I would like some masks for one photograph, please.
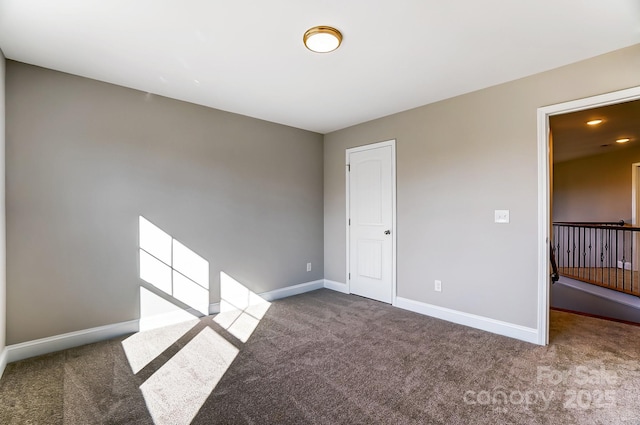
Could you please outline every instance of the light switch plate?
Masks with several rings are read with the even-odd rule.
[[[495,210],[495,223],[499,223],[504,224],[509,223],[510,220],[509,215],[509,210]]]

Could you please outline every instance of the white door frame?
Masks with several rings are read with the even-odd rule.
[[[396,306],[396,297],[397,291],[396,284],[396,245],[397,241],[396,232],[396,139],[346,149],[345,175],[346,183],[346,217],[345,221],[346,243],[346,264],[345,279],[347,286],[347,293],[351,293],[349,274],[350,258],[350,234],[349,230],[350,206],[350,183],[349,174],[350,154],[356,152],[379,148],[387,146],[391,146],[391,168],[392,182],[391,186],[392,198],[392,227],[391,231],[392,243],[392,305]]]
[[[550,213],[549,209],[550,203],[549,158],[549,116],[562,114],[640,99],[640,86],[595,96],[543,107],[537,109],[538,141],[538,344],[547,345],[549,341],[549,289],[550,281],[549,264],[550,252],[549,247]]]
[[[638,202],[640,195],[640,187],[638,184],[638,179],[640,176],[640,163],[633,163],[632,166],[632,225],[636,226],[640,225],[639,221],[640,217],[640,214],[638,214],[638,209],[640,205]]]

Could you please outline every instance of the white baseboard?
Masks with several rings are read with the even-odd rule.
[[[1,378],[8,362],[7,361],[8,351],[6,347],[5,346],[0,353],[0,378]]]
[[[315,281],[309,282],[295,285],[266,292],[258,294],[261,298],[267,301],[273,301],[279,299],[301,294],[319,289],[324,288],[324,280],[317,280]]]
[[[127,334],[138,332],[140,323],[138,319],[124,322],[73,332],[7,346],[0,354],[0,376],[7,364],[16,361],[36,356],[105,340]],[[404,298],[396,297],[395,306],[407,310],[464,325],[502,335],[533,343],[538,343],[538,330],[471,314],[457,311]],[[326,280],[318,280],[258,294],[264,299],[270,301],[300,294],[318,289],[325,288],[347,293],[347,284]],[[220,311],[219,303],[210,305],[210,312],[214,314]]]
[[[129,321],[108,325],[67,333],[11,345],[6,347],[7,353],[7,364],[16,361],[40,355],[54,352],[87,344],[93,343],[131,333],[137,332],[139,328],[139,320],[133,320]]]
[[[83,345],[97,342],[117,337],[123,335],[138,332],[142,323],[148,327],[163,323],[172,318],[167,315],[161,315],[148,318],[139,319],[72,332],[7,346],[0,354],[0,372],[4,370],[6,364],[16,361]],[[324,280],[308,282],[258,294],[267,301],[271,301],[323,288]],[[217,314],[220,310],[219,302],[209,306],[210,314]]]
[[[326,279],[324,281],[324,288],[330,289],[336,291],[347,294],[349,293],[349,290],[347,285],[348,284],[339,282]]]
[[[403,309],[444,320],[482,330],[532,343],[538,344],[538,331],[535,329],[513,324],[484,317],[424,303],[400,297],[396,297],[393,306]],[[325,288],[347,294],[349,293],[348,286],[344,283],[329,280],[325,278],[324,283]]]
[[[271,301],[305,293],[308,292],[324,288],[324,280],[313,281],[304,283],[261,293],[256,295],[267,301]],[[220,303],[212,303],[209,307],[209,314],[216,314],[220,313]]]
[[[455,323],[528,342],[536,344],[539,344],[537,329],[522,326],[463,312],[399,297],[397,297],[394,305],[400,308],[433,317]]]
[[[169,326],[175,324],[200,318],[203,314],[195,314],[187,312],[183,310],[175,310],[175,311],[163,313],[146,317],[143,317],[137,320],[138,324],[138,331],[144,331]]]

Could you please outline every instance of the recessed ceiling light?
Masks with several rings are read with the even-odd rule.
[[[327,53],[337,49],[340,45],[342,41],[342,34],[337,29],[327,26],[316,26],[306,31],[303,36],[303,41],[306,47],[310,50],[319,53]]]
[[[621,138],[616,140],[616,143],[620,143],[620,144],[629,142],[631,140],[628,138]]]
[[[593,126],[601,124],[604,121],[601,119],[594,119],[596,120],[591,120],[587,122],[587,125]]]

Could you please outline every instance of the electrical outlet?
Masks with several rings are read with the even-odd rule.
[[[310,272],[312,267],[312,263],[308,262],[310,263],[307,263],[307,267],[306,268],[307,272]]]
[[[434,290],[438,292],[441,292],[442,290],[442,282],[439,280],[435,280],[435,285]]]

